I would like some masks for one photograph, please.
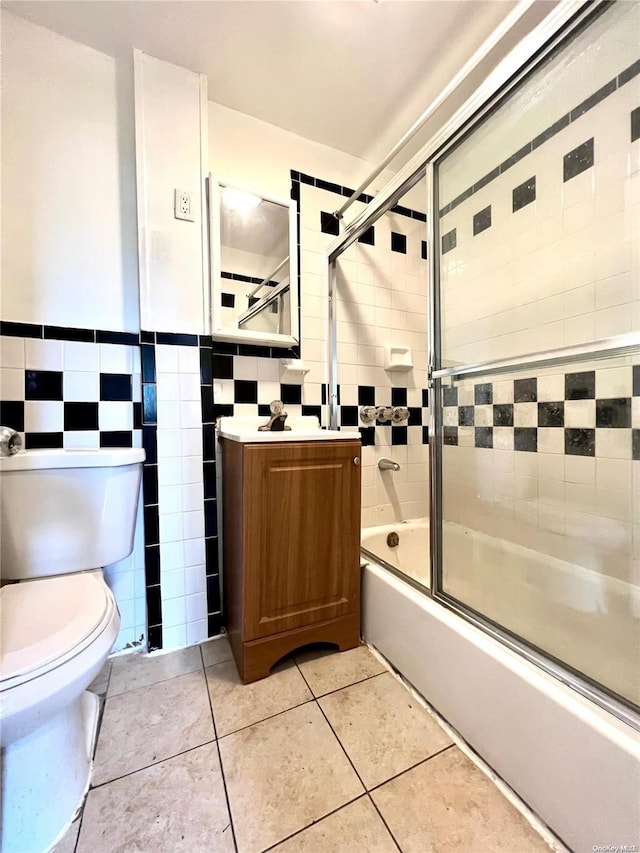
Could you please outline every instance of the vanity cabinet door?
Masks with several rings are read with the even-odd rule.
[[[255,639],[340,617],[358,611],[360,594],[359,548],[360,530],[360,443],[355,441],[245,445],[243,465],[244,543],[245,551],[244,608],[244,640]]]

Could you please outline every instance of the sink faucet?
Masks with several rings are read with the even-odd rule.
[[[270,404],[271,417],[267,423],[258,427],[258,431],[286,431],[291,429],[291,427],[285,425],[286,418],[288,417],[288,413],[284,409],[284,405],[282,401],[278,400],[274,400]]]
[[[396,471],[400,471],[400,465],[396,462],[390,459],[386,458],[380,458],[378,461],[378,468],[383,471],[389,470]]]

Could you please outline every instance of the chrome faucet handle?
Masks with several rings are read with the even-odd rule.
[[[390,407],[381,407],[376,408],[376,418],[379,423],[383,424],[391,420],[393,416],[393,409]]]
[[[361,421],[365,424],[370,424],[374,423],[376,419],[377,411],[375,406],[365,406],[360,409],[360,417]]]
[[[405,421],[409,419],[409,411],[408,407],[398,406],[397,407],[393,407],[392,420],[393,423],[399,423]]]

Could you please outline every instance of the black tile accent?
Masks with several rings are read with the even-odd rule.
[[[391,232],[391,251],[406,254],[407,250],[407,240],[406,235],[395,232]]]
[[[564,427],[564,401],[556,402],[538,402],[538,427]]]
[[[315,182],[315,186],[319,189],[321,189],[338,194],[342,195],[342,187],[335,183],[330,182],[316,177]]]
[[[537,402],[537,378],[518,379],[514,381],[514,403]]]
[[[214,462],[203,463],[204,489],[204,499],[216,497],[216,471]]]
[[[565,428],[565,455],[595,456],[595,429],[587,429]]]
[[[532,143],[528,142],[521,148],[499,165],[499,171],[501,175],[526,156],[532,151]]]
[[[570,373],[565,375],[565,400],[595,399],[595,371],[586,371],[577,373]]]
[[[67,341],[84,342],[94,343],[96,335],[95,330],[45,325],[43,328],[43,335],[44,339],[51,339]]]
[[[515,212],[536,200],[536,177],[533,176],[514,188],[512,192],[512,211]]]
[[[159,514],[157,505],[148,505],[143,508],[144,517],[145,539],[145,545],[152,545],[159,544]]]
[[[200,347],[200,379],[201,385],[211,385],[213,382],[212,357],[211,349],[203,347]]]
[[[25,450],[48,449],[61,449],[63,446],[63,432],[27,432],[25,435]]]
[[[211,358],[212,360],[212,377],[215,379],[233,379],[234,371],[233,356],[214,353]]]
[[[458,406],[458,388],[454,386],[447,387],[443,387],[443,407]]]
[[[515,427],[514,432],[514,448],[516,451],[537,452],[537,428],[531,428]]]
[[[200,347],[212,348],[213,343],[211,335],[199,335],[199,343]]]
[[[486,448],[493,448],[493,427],[475,427],[474,441],[475,447]]]
[[[143,491],[144,505],[152,505],[158,503],[158,469],[157,465],[143,464]]]
[[[221,303],[222,307],[226,307],[233,308],[235,307],[235,294],[230,293],[222,292],[221,297]]]
[[[425,444],[429,444],[429,427],[427,426],[423,426],[422,429],[422,443]]]
[[[258,383],[254,380],[234,380],[234,402],[244,404],[257,404],[258,400]]]
[[[143,383],[154,383],[156,380],[155,353],[154,345],[143,344],[140,348],[141,352],[141,365],[142,379]]]
[[[341,426],[358,426],[358,406],[349,406],[345,405],[340,407],[340,420]]]
[[[309,416],[316,417],[320,422],[322,410],[320,405],[311,405],[303,404],[302,407],[302,412],[301,412],[303,416]]]
[[[578,146],[564,156],[563,161],[563,181],[566,182],[594,165],[594,137]]]
[[[156,426],[149,426],[143,425],[142,432],[143,447],[145,451],[147,464],[157,464],[157,430]]]
[[[64,430],[98,430],[98,402],[64,402]]]
[[[222,614],[218,612],[208,614],[207,618],[208,622],[208,636],[213,637],[218,636],[222,631],[223,625]]]
[[[473,193],[473,187],[469,187],[465,190],[455,198],[453,200],[449,205],[449,210],[451,210],[458,206],[470,197]]]
[[[493,402],[493,390],[492,383],[483,383],[474,386],[474,401],[475,405],[491,405]]]
[[[375,244],[375,226],[371,226],[363,232],[358,238],[358,242],[362,243],[362,244],[374,246]]]
[[[59,401],[63,400],[63,375],[62,371],[28,371],[25,371],[25,400],[38,400]]]
[[[248,301],[248,307],[250,308],[259,301],[259,297],[255,296],[249,296]]]
[[[198,346],[198,336],[194,334],[172,333],[162,332],[156,332],[156,344],[188,346]]]
[[[270,408],[270,404],[258,404],[258,416],[261,417],[269,418],[271,414]]]
[[[24,401],[0,401],[0,424],[11,428],[19,432],[24,432]]]
[[[447,445],[458,446],[458,427],[445,426],[443,429],[443,443]]]
[[[207,604],[220,601],[220,579],[218,574],[208,574],[206,578],[207,592]]]
[[[428,256],[427,245],[427,241],[423,240],[421,242],[421,257],[423,260],[427,260]]]
[[[408,422],[410,426],[422,426],[422,407],[409,407],[409,418]]]
[[[238,345],[231,343],[222,341],[218,341],[214,340],[212,343],[212,348],[213,354],[232,355],[238,355]]]
[[[473,193],[477,192],[489,183],[499,176],[500,172],[499,167],[496,167],[484,176],[477,182],[472,186]]]
[[[633,396],[640,396],[640,365],[634,365],[633,368],[633,391],[632,389]]]
[[[142,389],[142,414],[143,424],[157,424],[157,396],[155,384],[143,384]]]
[[[152,586],[148,586],[146,590],[147,608],[147,616],[149,625],[161,625],[162,621],[162,611],[160,585],[156,585]]]
[[[458,409],[458,422],[459,426],[474,426],[474,406],[460,406]]]
[[[596,428],[631,428],[631,398],[615,398],[611,399],[596,399]]]
[[[475,236],[490,228],[492,223],[492,219],[491,204],[477,213],[473,215],[473,235]]]
[[[532,140],[532,150],[534,150],[547,141],[570,124],[570,118],[569,114],[566,114],[548,127]]]
[[[617,77],[618,87],[622,86],[628,82],[636,76],[640,74],[640,59],[639,59],[625,69]]]
[[[422,389],[422,406],[424,407],[428,407],[429,405],[429,393],[428,389]]]
[[[205,540],[206,575],[218,574],[219,570],[218,537],[210,537]]]
[[[143,424],[142,417],[142,402],[133,402],[133,426],[134,430],[141,429]]]
[[[358,406],[375,406],[375,386],[358,386]]]
[[[100,433],[100,447],[106,448],[109,447],[133,447],[133,440],[132,431],[104,431]]]
[[[301,394],[302,386],[298,384],[289,384],[281,383],[280,387],[281,399],[285,405],[292,405],[301,404]]]
[[[493,426],[512,427],[514,422],[513,404],[493,404]]]
[[[213,404],[213,415],[212,420],[216,422],[219,418],[224,417],[233,416],[234,412],[233,404]]]
[[[205,499],[204,504],[205,532],[205,537],[214,536],[217,534],[217,503],[215,499]]]
[[[630,118],[631,142],[632,142],[640,138],[640,106],[631,111]]]
[[[457,235],[456,228],[455,228],[443,235],[441,239],[442,250],[442,254],[447,253],[455,248],[457,244]]]
[[[131,375],[125,374],[114,374],[100,373],[100,400],[105,401],[132,401],[132,380]]]
[[[203,446],[203,462],[215,461],[215,428],[214,424],[203,424],[202,430]]]
[[[391,405],[395,407],[396,406],[400,406],[407,407],[407,388],[391,388]]]
[[[145,582],[147,587],[149,587],[160,584],[160,545],[152,545],[150,546],[145,546]]]
[[[326,405],[327,403],[328,392],[328,388],[326,384],[324,382],[321,386],[321,401],[322,405]]]
[[[155,344],[155,332],[142,330],[140,332],[140,342],[143,343]]]
[[[614,78],[599,89],[580,104],[570,111],[570,121],[572,122],[594,107],[608,96],[615,92],[617,85],[616,79]]]
[[[640,460],[640,429],[632,429],[632,456],[633,460]]]
[[[339,234],[339,220],[331,213],[322,211],[320,215],[321,219],[320,227],[322,233],[338,236]]]
[[[407,426],[393,426],[391,430],[391,442],[392,446],[398,446],[407,445],[408,439],[408,430]]]
[[[148,627],[148,650],[151,651],[162,649],[163,643],[162,626],[160,625]]]
[[[0,321],[0,335],[9,336],[31,338],[43,338],[43,325],[24,323],[5,321]]]
[[[300,200],[300,184],[299,180],[293,180],[291,186],[290,195],[291,199],[297,202]]]
[[[203,423],[210,423],[214,421],[213,386],[201,386],[201,405],[202,419]]]
[[[103,330],[96,330],[96,343],[103,343],[127,345],[138,345],[139,341],[139,334],[128,332],[122,332]]]
[[[369,427],[364,427],[360,426],[360,431],[362,446],[375,446],[375,427],[371,426]]]

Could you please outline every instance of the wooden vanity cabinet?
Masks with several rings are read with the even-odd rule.
[[[336,644],[341,650],[358,646],[360,635],[360,536],[361,448],[359,440],[298,441],[248,444],[221,438],[223,509],[224,594],[228,635],[241,679],[245,684],[268,675],[271,667],[285,654],[308,643],[327,642]]]

